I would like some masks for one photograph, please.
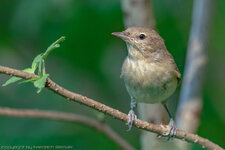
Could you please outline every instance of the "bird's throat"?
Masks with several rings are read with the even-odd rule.
[[[141,51],[136,47],[128,43],[127,42],[128,53],[128,57],[131,59],[140,60],[144,60],[145,59]]]

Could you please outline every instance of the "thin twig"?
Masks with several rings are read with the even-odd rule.
[[[116,132],[112,130],[112,128],[100,121],[95,120],[91,118],[84,116],[71,113],[60,112],[56,111],[48,111],[33,109],[17,109],[2,107],[0,107],[0,115],[5,116],[23,117],[36,118],[47,119],[56,120],[65,121],[83,124],[91,127],[97,130],[102,133],[103,133],[113,141],[124,150],[134,150],[134,148],[121,137]]]
[[[104,113],[115,118],[124,122],[128,122],[129,119],[127,115],[117,110],[103,104],[81,95],[70,91],[65,89],[52,81],[49,77],[46,83],[46,87],[57,94],[61,96],[66,98],[68,100],[74,101]],[[176,135],[174,138],[185,140],[190,142],[195,143],[202,145],[202,147],[214,150],[223,150],[223,148],[212,142],[195,134],[190,133],[177,129],[176,130]],[[138,128],[155,133],[162,135],[164,135],[168,132],[169,128],[167,125],[157,125],[143,121],[139,119],[138,119],[136,124],[134,125]],[[0,73],[1,73],[13,76],[22,77],[20,78],[27,79],[36,78],[39,76],[32,74],[28,73],[18,70],[2,66],[0,66]]]

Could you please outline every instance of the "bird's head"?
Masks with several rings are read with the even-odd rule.
[[[149,57],[151,54],[160,50],[166,49],[165,46],[163,39],[160,36],[157,32],[148,28],[138,27],[131,27],[121,32],[114,32],[111,34],[121,38],[122,39],[127,43],[128,49],[128,53],[131,54],[131,53],[136,55],[137,54],[138,56],[139,53],[145,57]]]

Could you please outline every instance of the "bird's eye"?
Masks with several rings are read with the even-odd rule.
[[[145,35],[144,34],[140,34],[139,37],[141,40],[145,38]]]

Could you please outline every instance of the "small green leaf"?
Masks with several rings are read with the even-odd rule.
[[[96,112],[97,119],[101,121],[104,121],[105,117],[105,114],[104,113]]]
[[[14,83],[22,79],[23,78],[18,77],[14,77],[16,76],[12,77],[5,82],[2,86],[6,86],[10,84]],[[27,68],[21,71],[24,71],[22,72],[33,73],[31,68]]]
[[[40,54],[35,57],[32,63],[31,68],[27,68],[23,70],[23,72],[32,73],[33,75],[38,67],[38,76],[39,74],[40,78],[29,79],[21,82],[19,84],[23,83],[32,82],[34,81],[34,86],[38,88],[38,93],[45,87],[45,83],[47,78],[49,75],[50,74],[46,74],[45,67],[45,61],[47,57],[50,53],[50,52],[59,47],[60,47],[60,43],[65,40],[65,36],[63,36],[61,37],[49,46],[45,52]],[[2,86],[6,86],[12,83],[14,83],[22,79],[23,78],[17,77],[11,77],[10,79],[5,82]]]
[[[44,76],[46,74],[45,67],[45,63],[43,59],[42,66],[42,75]]]
[[[35,81],[39,79],[40,78],[30,78],[32,79],[28,79],[20,82],[17,84],[21,84]]]
[[[46,59],[50,52],[59,47],[60,47],[60,44],[58,44],[65,40],[65,36],[63,36],[61,37],[49,46],[45,52],[42,56],[42,59],[45,60],[46,60]]]
[[[41,60],[39,63],[38,70],[38,76],[42,77],[43,76],[42,73],[42,64],[44,61],[45,60]]]
[[[10,84],[14,83],[22,79],[23,78],[15,77],[11,77],[10,79],[5,82],[2,86],[6,86]]]
[[[33,75],[33,70],[31,68],[27,68],[21,71],[28,73],[32,73]]]
[[[50,75],[48,74],[46,74],[40,78],[36,81],[34,82],[34,86],[38,88],[37,94],[38,93],[42,92],[41,91],[45,86],[46,81],[48,76]]]
[[[42,58],[42,53],[38,55],[34,58],[34,59],[32,63],[32,66],[31,66],[33,73],[34,73],[39,65],[40,62]]]

